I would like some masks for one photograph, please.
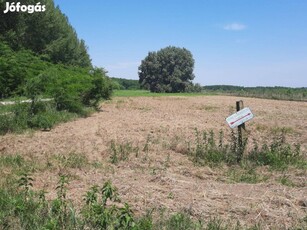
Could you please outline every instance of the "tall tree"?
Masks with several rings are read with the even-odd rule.
[[[170,46],[155,52],[149,52],[147,58],[146,56],[139,67],[139,82],[143,88],[148,89],[153,92],[184,92],[188,86],[192,84],[191,82],[195,77],[193,73],[194,65],[194,60],[191,52],[184,48],[180,48],[172,46]]]
[[[40,4],[46,6],[46,11],[33,13],[31,14],[19,12],[11,12],[4,14],[2,13],[5,8],[5,2],[13,2],[17,3],[19,1],[10,1],[0,0],[0,27],[0,39],[5,41],[7,43],[16,51],[22,49],[29,49],[37,54],[42,56],[45,60],[48,60],[54,63],[60,63],[84,67],[91,67],[91,61],[84,41],[78,39],[76,32],[70,24],[67,17],[62,13],[59,7],[55,7],[53,0],[41,0]],[[38,0],[25,0],[20,3],[23,5],[36,5]]]

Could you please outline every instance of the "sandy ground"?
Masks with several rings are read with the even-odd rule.
[[[110,180],[116,186],[123,201],[128,202],[136,213],[143,213],[149,208],[161,209],[165,208],[172,212],[184,210],[196,217],[212,218],[217,217],[234,222],[238,220],[244,225],[251,225],[261,222],[265,230],[273,226],[282,229],[294,226],[307,217],[307,189],[306,185],[307,177],[306,172],[296,171],[287,172],[300,185],[292,187],[282,185],[275,180],[276,176],[267,169],[262,169],[267,173],[272,174],[269,180],[258,184],[236,183],[231,183],[224,174],[227,169],[195,166],[182,152],[186,151],[187,142],[195,137],[195,127],[199,130],[223,130],[226,134],[231,132],[224,119],[235,111],[235,101],[241,98],[222,96],[199,96],[197,97],[163,97],[115,98],[110,102],[102,104],[102,111],[84,119],[80,119],[60,125],[48,132],[37,131],[19,135],[6,135],[0,137],[0,154],[20,154],[46,165],[55,156],[67,156],[71,153],[84,155],[90,163],[81,168],[68,168],[61,165],[56,165],[34,173],[34,188],[51,191],[47,196],[54,197],[56,193],[55,189],[59,173],[65,173],[72,174],[68,195],[77,205],[81,202],[84,194],[94,184],[102,185],[105,181]],[[286,129],[288,142],[301,144],[302,150],[306,153],[307,145],[307,102],[296,102],[243,98],[244,105],[251,108],[256,118],[246,124],[250,142],[254,139],[263,142],[269,139],[276,132],[282,128]],[[111,141],[119,145],[128,143],[139,150],[131,150],[128,160],[120,162],[116,165],[110,163]]]

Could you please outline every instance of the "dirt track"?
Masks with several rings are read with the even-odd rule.
[[[39,189],[43,188],[48,191],[54,191],[48,196],[55,196],[55,188],[59,173],[63,171],[73,176],[69,188],[69,197],[77,203],[82,202],[82,196],[89,187],[95,184],[102,185],[108,178],[116,185],[123,200],[129,202],[136,213],[143,213],[149,208],[161,208],[165,207],[171,211],[185,210],[196,216],[211,218],[218,217],[235,222],[239,219],[242,224],[252,225],[259,222],[263,223],[265,228],[272,226],[278,226],[282,228],[293,226],[307,216],[307,211],[304,205],[307,201],[306,172],[291,172],[291,178],[301,185],[292,187],[283,186],[275,180],[279,175],[272,175],[268,181],[256,184],[236,183],[230,183],[225,175],[226,169],[220,169],[194,166],[187,156],[180,153],[186,148],[186,141],[195,138],[195,127],[199,130],[213,130],[217,132],[222,129],[226,134],[230,131],[224,119],[235,111],[235,102],[238,97],[214,96],[197,97],[166,97],[144,98],[116,98],[110,102],[102,104],[102,112],[96,113],[85,119],[81,119],[60,125],[49,132],[32,132],[20,135],[8,135],[0,137],[0,154],[21,154],[30,159],[35,159],[44,164],[55,155],[67,155],[72,152],[84,155],[92,163],[80,168],[65,168],[55,165],[47,170],[35,173],[35,187]],[[250,134],[249,139],[264,140],[275,132],[283,128],[287,129],[289,143],[300,143],[305,152],[307,148],[307,103],[244,98],[244,105],[250,107],[256,117],[246,125]],[[110,142],[123,144],[128,143],[139,148],[139,154],[132,152],[127,161],[122,161],[117,166],[110,163]],[[148,151],[142,150],[148,142]],[[100,167],[92,167],[95,162]],[[270,173],[267,169],[263,169],[266,173]]]

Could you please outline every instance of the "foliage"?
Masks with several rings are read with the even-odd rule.
[[[260,173],[257,173],[255,166],[248,161],[244,162],[243,161],[242,165],[237,166],[235,165],[229,168],[228,172],[226,173],[228,178],[232,181],[238,183],[246,183],[255,184],[257,183],[266,181],[269,177],[265,175],[261,175]]]
[[[25,95],[30,99],[31,103],[21,103],[17,101],[15,105],[10,107],[10,110],[4,114],[0,114],[1,118],[0,125],[0,134],[19,131],[29,128],[38,128],[46,130],[50,129],[60,122],[67,121],[72,118],[79,116],[87,116],[90,107],[98,108],[99,102],[103,99],[110,99],[112,92],[112,87],[111,82],[105,72],[101,69],[94,69],[91,71],[81,68],[75,67],[67,67],[60,65],[52,65],[38,75],[27,80],[24,85],[23,90]],[[49,101],[45,102],[41,100],[40,96],[50,97]]]
[[[194,84],[192,83],[188,85],[187,86],[185,90],[186,92],[191,93],[198,93],[202,92],[202,88],[200,84],[198,83]]]
[[[19,187],[22,187],[24,192],[25,196],[28,196],[29,195],[30,187],[33,187],[33,178],[32,178],[26,173],[25,172],[19,180]]]
[[[199,165],[207,165],[214,166],[223,163],[230,165],[250,165],[245,172],[256,179],[257,176],[252,168],[255,166],[269,165],[272,169],[283,170],[290,166],[294,166],[300,168],[306,168],[307,164],[303,154],[300,149],[300,146],[295,144],[291,145],[286,142],[285,131],[274,135],[270,144],[265,143],[259,148],[258,142],[254,139],[254,148],[246,152],[247,138],[246,136],[243,140],[243,145],[241,148],[238,144],[238,139],[235,133],[232,132],[228,141],[226,142],[222,131],[220,131],[218,140],[217,141],[213,130],[208,133],[204,130],[201,134],[196,128],[195,137],[195,143],[188,146],[189,150],[188,152],[193,162]],[[238,162],[238,155],[240,156],[240,160]]]
[[[93,106],[97,109],[99,104],[100,100],[105,99],[111,99],[112,91],[113,89],[111,80],[108,78],[107,73],[103,68],[96,68],[92,70],[91,75],[92,79],[91,80],[91,84],[90,88],[86,91],[83,97],[83,104]]]
[[[140,85],[138,80],[127,79],[121,78],[111,78],[112,81],[116,84],[117,84],[117,87],[114,89],[123,90],[136,90],[140,89]]]
[[[201,134],[196,128],[195,130],[196,139],[194,145],[189,145],[189,153],[194,163],[201,165],[209,164],[210,165],[216,165],[220,164],[224,162],[228,164],[233,164],[237,162],[238,154],[242,154],[238,146],[238,139],[232,131],[231,135],[231,139],[230,143],[225,143],[224,134],[221,130],[217,142],[214,132],[211,130],[209,133],[204,130]]]
[[[9,13],[0,15],[0,99],[15,97],[25,97],[30,100],[30,104],[17,101],[15,106],[8,109],[4,109],[5,113],[1,111],[0,134],[19,131],[29,128],[39,128],[47,130],[62,121],[66,121],[70,118],[78,116],[87,116],[91,107],[98,109],[101,99],[110,99],[112,92],[112,83],[109,79],[105,70],[92,67],[84,40],[79,40],[75,31],[68,21],[67,17],[60,11],[59,7],[55,7],[53,0],[43,0],[39,2],[32,0],[24,0],[21,4],[46,6],[46,11],[42,13],[31,14],[25,13]],[[4,12],[5,0],[0,0],[0,11]],[[41,98],[49,98],[48,103],[43,103]]]
[[[277,134],[273,137],[273,141],[270,144],[264,143],[260,149],[256,141],[254,141],[254,147],[252,151],[248,154],[248,159],[253,162],[257,165],[266,165],[270,166],[275,169],[281,170],[285,169],[290,165],[295,165],[299,167],[307,167],[307,163],[304,159],[304,157],[300,149],[300,145],[296,144],[293,146],[286,142],[285,132],[282,129],[281,133]]]
[[[8,45],[0,40],[0,98],[5,98],[14,95],[21,95],[24,93],[23,88],[27,80],[37,75],[42,71],[48,67],[48,63],[42,61],[30,51],[26,50],[13,51]]]
[[[34,114],[32,113],[33,109],[30,104],[26,103],[18,103],[14,105],[9,113],[1,115],[0,126],[0,134],[2,135],[11,132],[20,132],[26,129],[31,128],[37,128],[47,130],[51,129],[55,125],[61,122],[66,122],[78,116],[77,114],[72,113],[65,111],[57,111],[53,102],[47,103],[39,102],[35,104],[35,110],[40,109]]]
[[[75,31],[69,23],[68,19],[61,11],[59,7],[55,7],[53,0],[40,0],[41,5],[46,5],[46,11],[43,13],[30,14],[24,13],[9,13],[0,15],[0,40],[6,41],[13,50],[16,51],[23,49],[30,50],[47,60],[53,63],[61,63],[69,65],[73,65],[83,67],[91,67],[91,61],[87,52],[87,48],[83,40],[79,40]],[[31,0],[24,0],[21,4],[30,5],[36,5],[37,1]],[[5,7],[4,2],[17,2],[15,1],[6,1],[0,0],[0,11],[3,12]]]
[[[180,92],[185,92],[187,87],[191,84],[191,82],[194,78],[193,70],[194,68],[194,60],[192,56],[191,52],[184,48],[170,46],[160,50],[156,52],[149,52],[139,67],[139,82],[143,88],[148,89],[152,92],[165,92],[169,93]]]
[[[117,197],[116,189],[110,182],[106,182],[102,188],[96,185],[91,187],[85,194],[83,207],[79,213],[72,204],[66,197],[68,181],[66,176],[61,176],[57,188],[57,197],[49,202],[45,198],[45,191],[33,192],[30,185],[29,190],[29,194],[26,198],[23,192],[19,192],[18,189],[0,189],[0,227],[6,229],[124,229],[142,230],[161,229],[202,229],[206,226],[201,220],[195,221],[186,213],[182,212],[167,216],[162,216],[158,221],[154,221],[151,212],[142,217],[137,219],[127,203],[121,205]],[[224,225],[222,221],[216,219],[208,221],[206,229],[222,229]]]
[[[124,207],[121,208],[114,205],[109,205],[108,202],[113,202],[117,203],[121,201],[119,201],[117,191],[115,187],[108,180],[101,189],[97,185],[92,187],[90,191],[88,191],[85,197],[86,205],[83,209],[82,212],[85,218],[86,224],[92,228],[97,229],[131,229],[135,226],[135,222],[132,211],[127,203],[124,204]],[[97,196],[99,191],[101,191],[101,197]]]

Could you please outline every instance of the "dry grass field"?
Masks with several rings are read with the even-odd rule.
[[[200,217],[206,220],[217,217],[227,222],[235,223],[239,220],[242,226],[252,226],[258,223],[264,228],[286,229],[297,226],[304,226],[307,222],[307,169],[289,168],[283,171],[272,170],[268,167],[257,167],[255,171],[257,178],[253,183],[236,181],[236,177],[243,171],[242,167],[222,165],[212,167],[195,165],[186,154],[189,144],[195,142],[195,130],[212,130],[217,134],[222,129],[227,139],[230,134],[230,129],[224,119],[235,111],[235,101],[242,98],[246,107],[250,107],[256,117],[246,124],[248,139],[248,148],[252,148],[252,143],[254,139],[261,143],[269,142],[274,135],[282,130],[286,133],[287,142],[300,144],[306,158],[307,142],[307,103],[222,96],[214,96],[176,97],[168,96],[166,97],[115,97],[112,101],[103,103],[100,111],[89,117],[62,124],[49,131],[32,131],[22,134],[9,134],[0,137],[0,152],[1,156],[17,154],[22,155],[33,167],[33,189],[46,189],[48,199],[56,196],[55,189],[59,174],[68,174],[70,180],[68,196],[77,205],[81,203],[85,192],[95,184],[101,185],[109,179],[117,187],[122,200],[129,203],[136,214],[144,214],[148,209],[163,210],[170,212],[184,211],[195,217]],[[8,176],[11,172],[7,169],[1,178]],[[114,156],[116,150],[120,155]]]

